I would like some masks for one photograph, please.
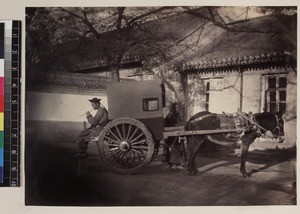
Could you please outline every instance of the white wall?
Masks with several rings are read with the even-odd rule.
[[[256,113],[261,112],[261,105],[263,105],[262,93],[261,78],[261,72],[256,70],[257,71],[248,71],[244,72],[243,77],[243,100],[242,111],[245,112],[250,112]]]
[[[297,76],[295,72],[294,71],[290,71],[288,75],[287,95],[287,111],[285,117],[285,134],[286,142],[292,144],[296,144],[297,134],[297,119],[296,121],[297,113]]]
[[[220,82],[217,87],[212,85],[211,84],[210,96],[209,107],[209,111],[217,113],[228,112],[228,113],[237,112],[239,108],[240,104],[239,99],[240,101],[240,79],[238,75],[238,73],[234,72],[232,73],[227,73],[222,75],[220,75],[224,77]],[[213,81],[213,85],[214,83],[216,81]]]
[[[83,114],[87,111],[92,109],[90,102],[88,100],[94,97],[102,98],[101,103],[107,108],[107,98],[105,94],[100,92],[98,96],[93,94],[90,95],[86,94],[85,95],[79,94],[69,94],[50,92],[36,92],[28,91],[26,94],[26,120],[49,121],[64,121],[79,122],[84,120],[85,118],[84,116],[80,117],[78,116]]]
[[[209,102],[209,111],[215,113],[219,113],[226,112],[231,113],[235,112],[239,109],[240,101],[239,103],[240,97],[240,79],[237,72],[233,72],[229,73],[205,74],[195,78],[199,78],[203,79],[203,82],[196,83],[194,82],[193,86],[193,90],[195,90],[199,93],[194,92],[192,98],[194,101],[194,105],[190,109],[188,113],[192,115],[198,112],[205,110],[205,85],[207,81],[210,81]],[[192,83],[195,79],[191,78],[188,83]],[[202,90],[201,94],[199,90]]]
[[[296,140],[296,131],[297,87],[297,75],[292,69],[267,69],[263,70],[244,71],[243,75],[243,87],[242,92],[243,96],[242,109],[243,112],[252,112],[254,113],[263,112],[265,103],[264,97],[265,87],[265,75],[270,74],[288,73],[287,78],[288,83],[287,88],[287,108],[285,116],[284,114],[285,126],[284,130],[286,139],[285,143],[290,144],[295,144]],[[209,81],[211,82],[210,87],[209,110],[210,112],[219,113],[225,112],[232,113],[237,112],[240,106],[240,92],[241,76],[236,72],[224,73],[221,72],[217,74],[210,73],[208,74],[203,74],[197,77],[203,79],[203,82],[195,81],[195,77],[189,79],[189,84],[192,84],[193,90],[198,91],[205,88],[205,82]],[[196,113],[205,110],[205,93],[203,90],[201,94],[194,93],[192,97],[194,104],[189,110],[189,117]]]

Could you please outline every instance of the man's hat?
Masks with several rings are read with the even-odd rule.
[[[88,101],[96,103],[101,101],[101,99],[95,98],[92,99]]]

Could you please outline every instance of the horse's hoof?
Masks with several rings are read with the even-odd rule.
[[[248,173],[244,173],[242,174],[243,178],[247,178],[250,177],[250,174]]]
[[[189,174],[191,176],[196,176],[197,174],[198,173],[194,171],[190,171]]]

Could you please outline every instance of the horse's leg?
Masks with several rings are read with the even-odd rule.
[[[241,152],[241,160],[240,171],[244,178],[250,177],[250,173],[247,173],[246,169],[245,168],[245,164],[246,162],[249,149],[250,146],[259,135],[258,135],[257,131],[251,131],[251,132],[244,133],[246,134],[242,137]]]
[[[188,141],[187,148],[187,152],[188,166],[188,170],[190,175],[196,175],[198,170],[197,171],[197,167],[196,158],[197,152],[199,149],[204,139],[204,137],[200,136],[202,137],[190,137]]]
[[[195,141],[194,137],[188,137],[187,140],[187,157],[188,167],[188,171],[190,175],[194,175],[193,170],[193,157],[194,149]]]
[[[196,175],[198,172],[197,164],[197,160],[196,157],[201,145],[202,145],[203,142],[205,137],[201,137],[203,136],[199,137],[198,136],[198,141],[196,145],[195,151],[193,159],[193,170]]]

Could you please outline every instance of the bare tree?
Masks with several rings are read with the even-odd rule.
[[[287,38],[296,50],[296,42],[289,32],[290,28],[296,30],[295,19],[290,18],[296,10],[292,7],[263,7],[255,8],[258,13],[264,14],[268,13],[276,17],[282,22],[280,27],[273,29],[254,27],[242,27],[249,19],[248,13],[249,7],[245,11],[245,18],[233,19],[221,15],[222,7],[206,7],[144,7],[134,8],[126,7],[104,8],[49,8],[27,9],[27,56],[28,64],[37,65],[42,65],[47,68],[51,68],[58,56],[57,52],[63,44],[72,44],[72,41],[79,41],[78,49],[89,48],[95,50],[109,68],[112,74],[112,81],[120,81],[120,70],[124,57],[137,56],[144,65],[142,69],[152,73],[161,78],[179,101],[185,104],[185,116],[190,102],[190,87],[187,81],[187,75],[183,73],[179,75],[182,64],[195,56],[200,57],[212,52],[217,47],[226,50],[231,48],[226,46],[227,36],[217,36],[206,47],[200,42],[208,38],[204,31],[209,31],[211,25],[229,32],[243,32],[261,34],[281,34]],[[177,24],[185,13],[199,21],[191,26],[187,23]],[[182,96],[171,82],[179,82],[184,95]],[[91,40],[97,40],[96,47],[88,47]],[[191,27],[185,30],[184,26]]]

